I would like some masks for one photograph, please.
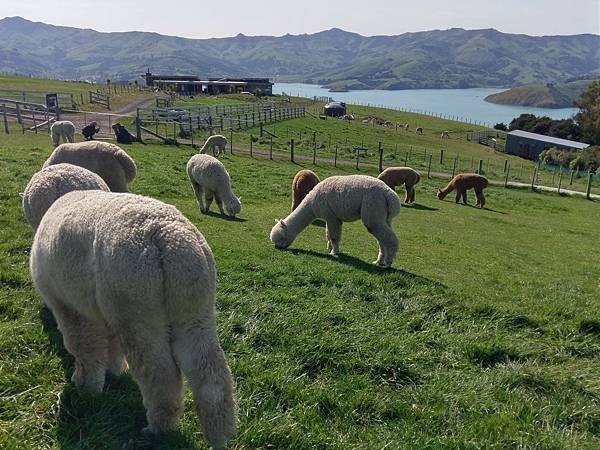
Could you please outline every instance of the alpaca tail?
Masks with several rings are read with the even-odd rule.
[[[172,327],[174,334],[172,344],[173,355],[178,365],[187,379],[193,394],[195,408],[201,424],[205,438],[213,448],[226,448],[227,441],[235,435],[237,426],[237,408],[234,398],[234,385],[231,373],[218,340],[213,316],[176,324]]]
[[[401,202],[397,194],[393,191],[390,190],[385,192],[385,197],[387,208],[387,217],[390,222],[392,218],[396,216],[400,213],[401,206]]]
[[[132,182],[136,178],[137,168],[135,163],[133,160],[125,151],[121,150],[121,151],[116,152],[116,157],[123,169],[128,183]]]

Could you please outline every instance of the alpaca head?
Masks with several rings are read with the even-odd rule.
[[[233,218],[238,214],[240,213],[241,209],[241,197],[232,196],[230,200],[225,203],[225,208],[229,217]]]
[[[272,229],[270,235],[270,240],[274,243],[277,248],[286,248],[293,242],[294,238],[289,232],[287,225],[282,219],[276,219],[276,224]]]
[[[443,200],[445,198],[446,194],[440,189],[439,190],[438,188],[437,197],[439,200]]]

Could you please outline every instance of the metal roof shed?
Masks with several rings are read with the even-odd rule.
[[[506,139],[506,144],[505,148],[506,152],[512,154],[533,160],[538,160],[541,152],[552,147],[570,151],[577,150],[581,150],[590,146],[584,143],[558,138],[543,135],[519,130],[508,132]]]

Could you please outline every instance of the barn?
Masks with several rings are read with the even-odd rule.
[[[518,130],[514,130],[507,134],[506,139],[505,152],[532,160],[538,160],[541,153],[545,150],[551,148],[557,148],[562,150],[573,151],[581,150],[590,146],[584,143],[542,135],[534,133]]]
[[[213,95],[246,92],[254,93],[259,90],[262,95],[272,95],[272,89],[273,83],[267,78],[210,78],[202,79],[196,76],[168,75],[159,75],[153,74],[148,71],[144,76],[147,86],[165,90],[170,90],[185,95],[204,94]]]

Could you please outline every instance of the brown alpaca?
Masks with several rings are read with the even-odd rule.
[[[485,197],[483,191],[488,185],[488,180],[483,176],[473,173],[463,173],[455,176],[444,189],[439,189],[437,195],[438,199],[442,200],[451,192],[456,189],[456,203],[458,203],[462,196],[463,203],[467,205],[467,190],[473,188],[477,199],[476,207],[481,208],[485,205]]]
[[[420,180],[420,176],[418,172],[409,167],[390,167],[381,172],[378,178],[386,183],[391,189],[395,190],[396,187],[404,184],[406,192],[405,203],[413,203],[415,200],[415,191],[414,187]]]
[[[292,183],[292,211],[295,210],[306,196],[320,181],[317,175],[311,170],[306,169],[304,170],[300,170],[295,176]]]

